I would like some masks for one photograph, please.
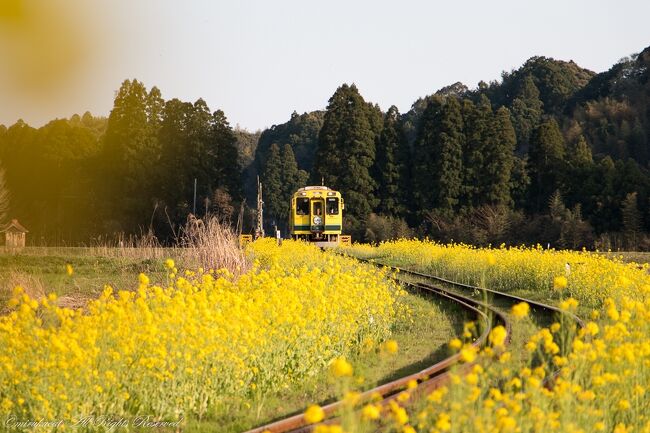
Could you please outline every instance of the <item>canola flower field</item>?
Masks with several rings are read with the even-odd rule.
[[[39,300],[30,299],[18,286],[10,303],[13,310],[0,321],[0,415],[17,419],[73,420],[80,414],[110,414],[117,417],[139,414],[155,414],[162,419],[213,418],[238,410],[249,410],[252,402],[261,395],[294,386],[305,378],[326,370],[333,360],[349,356],[363,344],[377,344],[387,339],[400,308],[399,298],[405,293],[382,271],[298,242],[286,242],[279,248],[273,240],[259,240],[248,247],[254,262],[250,271],[236,278],[227,270],[201,269],[179,272],[172,260],[167,260],[168,285],[153,286],[146,275],[140,274],[138,290],[133,291],[117,290],[109,287],[83,311],[57,307],[55,295]]]
[[[488,433],[553,432],[589,433],[593,432],[650,433],[650,279],[645,270],[585,253],[531,249],[477,249],[461,245],[446,246],[420,241],[396,241],[375,247],[355,246],[348,252],[403,266],[419,266],[429,271],[436,268],[440,274],[507,290],[526,284],[557,299],[557,305],[566,312],[582,311],[586,324],[581,329],[564,314],[547,328],[541,328],[520,347],[506,347],[506,330],[501,326],[494,328],[489,337],[489,346],[479,351],[460,338],[451,339],[449,348],[460,353],[462,362],[470,365],[469,371],[456,370],[448,384],[413,401],[411,396],[418,391],[417,383],[412,383],[386,409],[374,402],[355,402],[349,405],[349,413],[342,425],[318,426],[315,433],[376,432],[380,421],[384,431],[411,433],[475,432]],[[510,315],[518,326],[530,320],[528,304],[513,305]],[[305,419],[315,423],[321,416],[313,405],[305,414]],[[578,298],[597,307],[588,309]],[[572,272],[567,273],[566,263],[573,263]],[[514,351],[523,352],[529,356],[513,356]],[[504,281],[500,281],[497,269],[503,272]]]
[[[328,370],[347,407],[342,424],[317,426],[315,433],[370,433],[381,429],[397,433],[490,432],[577,432],[650,433],[650,278],[646,268],[587,253],[518,248],[479,249],[461,245],[441,245],[426,241],[401,240],[376,246],[354,245],[347,253],[505,291],[525,291],[583,316],[587,325],[580,329],[564,315],[548,327],[537,330],[524,344],[505,346],[506,330],[497,326],[490,335],[489,346],[479,351],[472,349],[468,332],[449,341],[449,351],[459,351],[463,363],[471,364],[469,371],[456,370],[449,384],[416,399],[419,387],[414,381],[387,407],[358,398],[359,371],[350,361],[361,347],[377,347],[381,353],[393,355],[401,349],[389,338],[395,322],[406,313],[400,299],[405,294],[386,272],[294,241],[277,248],[273,240],[260,240],[247,247],[254,262],[251,270],[237,278],[226,270],[179,271],[171,260],[167,260],[168,284],[153,286],[146,275],[141,275],[135,292],[109,288],[82,312],[57,307],[55,296],[34,301],[17,288],[11,301],[12,311],[0,319],[0,414],[25,419],[73,419],[79,413],[108,413],[120,416],[155,413],[169,420],[183,418],[214,419],[231,412],[251,410],[251,404],[265,394],[294,387],[305,379]],[[519,303],[510,310],[516,326],[530,321],[528,305]],[[303,414],[309,424],[323,419],[323,409],[312,403]]]
[[[521,247],[479,248],[461,244],[442,245],[432,241],[400,240],[383,243],[377,247],[361,244],[345,249],[347,253],[358,257],[375,259],[379,262],[419,270],[453,280],[507,292],[515,291],[526,294],[530,298],[545,300],[558,300],[570,297],[576,298],[583,307],[600,307],[607,297],[619,298],[623,295],[636,296],[639,288],[650,284],[648,273],[648,264],[623,263],[619,258],[612,260],[603,255],[586,252]]]

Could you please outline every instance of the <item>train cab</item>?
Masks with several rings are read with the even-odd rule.
[[[293,239],[300,239],[314,243],[322,247],[335,246],[340,244],[342,233],[344,202],[340,193],[325,186],[305,186],[292,195],[289,221],[289,230]]]

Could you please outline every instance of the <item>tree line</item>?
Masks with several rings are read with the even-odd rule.
[[[232,213],[232,202],[242,198],[241,170],[236,135],[221,110],[211,111],[202,98],[193,103],[173,99],[165,101],[156,87],[148,89],[138,80],[125,80],[116,94],[113,108],[108,118],[97,118],[88,113],[68,119],[57,119],[38,129],[19,121],[8,128],[0,126],[0,161],[5,171],[4,182],[10,195],[7,215],[18,218],[30,231],[31,242],[39,244],[92,242],[117,233],[138,235],[152,233],[162,240],[173,240],[191,212],[202,215],[208,212]],[[197,194],[196,205],[194,199],[195,182]]]
[[[284,146],[313,150],[314,157],[297,165],[309,174],[311,183],[327,185],[343,192],[347,207],[346,229],[358,238],[375,241],[397,236],[416,235],[478,244],[531,243],[576,248],[649,248],[646,233],[650,227],[649,203],[648,138],[650,133],[649,82],[650,49],[621,61],[610,70],[597,75],[572,63],[535,56],[519,69],[503,75],[499,82],[481,83],[472,91],[459,82],[415,102],[410,111],[401,115],[394,105],[383,114],[378,106],[364,100],[355,85],[343,84],[332,96],[325,112],[294,114],[288,122],[261,133],[256,160],[259,174],[272,173],[274,178],[294,179],[293,171],[284,176],[275,158],[265,156]],[[277,188],[272,181],[266,190],[272,201],[287,202],[291,192]],[[270,208],[269,217],[275,221],[286,221],[288,209]]]
[[[211,111],[204,101],[164,100],[156,87],[149,89],[136,80],[126,80],[118,90],[108,119],[87,114],[56,120],[36,129],[21,121],[0,130],[0,195],[5,190],[11,198],[0,203],[0,217],[16,217],[30,229],[32,243],[81,243],[115,233],[150,233],[171,243],[190,214],[214,213],[247,231],[252,229],[257,175],[264,183],[266,224],[286,230],[290,195],[302,185],[323,183],[342,192],[346,202],[345,230],[359,240],[377,241],[399,236],[421,236],[479,244],[530,243],[576,248],[650,248],[646,234],[650,228],[650,155],[648,139],[650,132],[650,48],[615,64],[611,69],[598,75],[569,62],[534,56],[521,67],[490,83],[481,82],[473,90],[459,82],[417,100],[405,114],[392,105],[386,112],[364,98],[355,84],[343,84],[334,92],[325,110],[301,114],[294,112],[286,123],[253,133],[230,126],[222,110]]]

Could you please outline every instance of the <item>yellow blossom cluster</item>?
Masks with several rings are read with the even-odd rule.
[[[381,342],[387,339],[399,309],[398,299],[404,293],[383,271],[299,242],[284,242],[280,248],[273,241],[261,240],[247,247],[255,262],[251,271],[236,278],[225,269],[178,272],[172,260],[165,262],[172,274],[166,287],[151,286],[147,275],[140,275],[136,291],[116,290],[109,287],[85,309],[76,311],[57,307],[53,296],[37,302],[16,289],[12,303],[13,311],[0,318],[0,415],[14,415],[19,419],[72,419],[79,414],[146,415],[154,413],[160,417],[215,416],[238,405],[246,406],[253,396],[285,389],[328,368],[332,361],[357,350],[361,341]],[[339,363],[337,371],[343,376],[351,374],[351,366]],[[312,409],[313,421],[320,416],[318,409]]]
[[[576,332],[572,321],[565,320],[540,330],[531,337],[526,346],[534,354],[525,361],[512,361],[507,352],[498,354],[489,349],[482,350],[470,372],[460,376],[458,380],[431,393],[425,404],[418,408],[414,416],[418,421],[415,430],[436,433],[451,431],[476,432],[545,432],[550,431],[582,433],[603,431],[616,432],[650,432],[650,393],[648,389],[650,380],[650,291],[645,290],[635,300],[624,295],[618,303],[609,298],[604,301],[604,310],[617,311],[618,315],[603,313],[601,323],[589,322]]]
[[[544,299],[553,299],[563,313],[549,327],[538,329],[520,345],[505,347],[506,331],[497,325],[490,333],[488,346],[478,351],[465,342],[472,335],[466,323],[462,338],[451,339],[449,346],[465,362],[452,372],[449,382],[427,394],[417,403],[403,406],[399,397],[370,417],[370,409],[363,409],[353,424],[371,432],[373,419],[391,420],[387,431],[440,433],[451,432],[485,433],[546,432],[588,433],[593,432],[650,433],[650,281],[647,266],[630,265],[589,253],[519,248],[479,249],[462,245],[443,246],[432,242],[412,241],[394,241],[372,248],[357,244],[346,252],[402,267],[414,269],[473,284],[479,284],[505,291],[527,289]],[[516,326],[531,313],[529,305],[523,302],[514,305],[510,312]],[[589,317],[581,329],[569,315],[578,313]]]
[[[379,421],[386,431],[440,433],[450,432],[485,433],[547,432],[586,433],[595,432],[650,433],[650,291],[645,290],[635,300],[623,295],[618,303],[609,298],[604,301],[604,310],[616,310],[617,314],[602,314],[599,322],[590,321],[577,330],[574,322],[565,317],[532,335],[529,341],[531,357],[515,357],[508,351],[521,348],[504,348],[505,330],[496,326],[490,334],[490,345],[471,357],[472,366],[464,365],[452,371],[449,381],[414,403],[405,404],[418,385],[414,384],[384,407],[371,403],[360,408],[355,419],[343,421],[342,430],[347,431],[372,431]],[[468,349],[458,340],[452,340],[450,347],[461,352]]]
[[[645,286],[650,287],[649,265],[625,264],[617,258],[611,259],[604,255],[585,252],[549,250],[539,246],[532,248],[519,247],[481,248],[460,244],[443,245],[432,241],[408,240],[384,242],[377,247],[356,244],[344,251],[359,257],[374,258],[378,261],[405,268],[415,269],[461,282],[484,286],[506,292],[516,290],[525,291],[542,299],[574,297],[585,307],[600,307],[603,299],[609,297],[617,299],[622,295],[634,296]]]

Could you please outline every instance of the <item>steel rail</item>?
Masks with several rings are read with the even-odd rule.
[[[381,404],[387,404],[406,388],[410,381],[414,380],[418,382],[418,393],[432,390],[448,382],[449,378],[449,368],[459,362],[461,355],[457,353],[418,372],[394,380],[363,392],[360,396],[360,401],[368,401],[378,394],[382,396]],[[509,341],[511,333],[511,325],[502,313],[488,304],[454,292],[444,288],[426,284],[405,282],[405,283],[421,292],[431,295],[436,295],[457,303],[467,310],[473,312],[482,323],[482,332],[471,345],[478,349],[487,343],[488,336],[492,328],[492,319],[496,319],[506,327],[507,333],[507,341]],[[269,432],[273,433],[288,432],[298,433],[312,431],[315,426],[306,423],[303,413],[300,413],[250,430],[246,433],[258,433]],[[326,405],[322,407],[327,419],[324,423],[331,423],[335,418],[330,418],[343,408],[346,403],[341,400]],[[491,317],[483,309],[491,312]]]
[[[491,312],[493,319],[503,324],[507,331],[506,344],[510,342],[512,331],[512,325],[503,312],[486,302],[472,298],[471,293],[486,293],[513,303],[527,302],[532,310],[540,309],[550,313],[565,315],[577,323],[579,327],[584,327],[584,321],[572,312],[565,311],[555,306],[496,290],[453,281],[446,278],[409,269],[395,267],[377,261],[347,256],[378,267],[384,267],[397,272],[394,278],[422,292],[442,297],[456,302],[466,309],[474,312],[479,320],[483,321],[483,332],[471,345],[478,348],[484,345],[492,328],[492,322],[486,311]],[[397,397],[413,379],[419,383],[415,391],[418,395],[426,393],[449,382],[449,368],[459,362],[460,354],[455,354],[419,372],[395,380],[366,391],[360,395],[360,401],[365,401],[379,393],[383,399],[378,403],[385,405]],[[307,424],[302,413],[300,413],[250,430],[246,433],[305,433],[313,431],[317,424]],[[337,421],[336,413],[345,406],[345,401],[336,401],[322,407],[327,419],[320,424],[330,424]],[[413,282],[399,277],[400,274],[444,284],[463,291],[471,291],[470,297],[441,286],[422,282]],[[461,370],[469,368],[472,364],[463,364]],[[555,377],[557,373],[548,377]]]
[[[532,309],[537,308],[553,312],[561,315],[565,315],[577,323],[580,327],[584,327],[584,321],[574,313],[560,309],[559,307],[507,293],[488,288],[480,287],[458,282],[434,275],[427,274],[417,271],[389,265],[372,260],[356,258],[359,261],[372,264],[378,267],[384,267],[401,273],[410,275],[429,280],[437,281],[467,291],[488,293],[500,298],[515,302],[527,302]]]

